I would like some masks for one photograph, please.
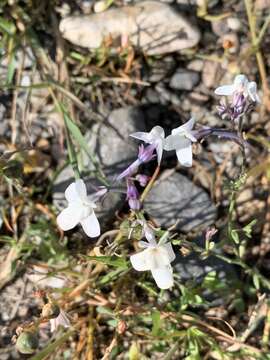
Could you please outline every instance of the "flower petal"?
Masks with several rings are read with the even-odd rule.
[[[163,128],[160,126],[156,126],[154,127],[153,127],[149,134],[150,136],[153,140],[157,139],[161,139],[165,137],[165,133]]]
[[[66,188],[65,193],[65,197],[68,202],[77,201],[78,199],[78,195],[76,187],[76,183],[74,182],[72,183]]]
[[[185,123],[181,126],[180,127],[180,128],[185,130],[188,131],[192,130],[194,126],[195,122],[195,118],[192,117],[192,118]]]
[[[79,204],[72,203],[58,215],[56,220],[58,225],[63,231],[67,231],[75,227],[80,221],[82,214],[82,209],[79,205]]]
[[[83,180],[81,179],[77,179],[75,183],[77,193],[81,200],[86,200],[87,196],[87,191],[86,186]]]
[[[166,151],[177,150],[175,149],[182,145],[182,139],[185,137],[178,134],[174,134],[167,136],[164,142],[164,148]],[[175,128],[174,130],[176,130]]]
[[[149,142],[151,141],[150,134],[146,132],[137,132],[130,134],[131,137],[141,140],[147,143],[151,143]]]
[[[192,144],[190,140],[188,139],[183,139],[182,142],[181,146],[178,146],[177,150],[176,148],[176,153],[179,163],[183,166],[187,167],[191,167],[192,165]]]
[[[235,91],[236,90],[235,85],[224,85],[222,86],[221,86],[216,89],[215,89],[214,93],[217,95],[221,95],[228,96],[233,95],[233,94]]]
[[[257,93],[257,86],[256,82],[252,81],[253,82],[249,82],[247,89],[249,95],[252,101],[256,102],[260,102],[260,99]]]
[[[171,266],[161,268],[153,269],[151,271],[153,277],[156,282],[157,286],[162,289],[167,289],[173,286],[173,275]]]
[[[139,271],[143,271],[150,270],[150,268],[148,258],[148,253],[150,253],[146,250],[130,256],[130,260],[132,265],[135,270]]]
[[[163,149],[163,140],[161,139],[155,142],[156,146],[156,150],[158,162],[159,166],[160,164],[162,159]]]
[[[96,237],[100,235],[100,225],[98,220],[94,212],[94,210],[89,216],[82,220],[80,222],[86,235],[90,237]]]
[[[236,76],[234,80],[234,84],[235,90],[240,91],[240,92],[244,91],[244,90],[248,84],[248,80],[246,76],[242,74],[240,74]]]
[[[169,243],[164,243],[166,244],[162,245],[166,250],[167,251],[170,262],[173,262],[175,260],[176,256],[173,250],[171,243],[167,242]]]

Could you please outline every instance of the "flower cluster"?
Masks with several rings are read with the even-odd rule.
[[[245,75],[236,75],[233,84],[219,87],[215,90],[215,94],[231,97],[229,101],[221,103],[218,109],[220,115],[230,119],[237,128],[232,130],[204,127],[194,130],[195,121],[193,117],[183,125],[172,130],[170,135],[166,137],[162,127],[156,126],[149,132],[136,132],[129,136],[142,141],[148,146],[140,145],[137,159],[130,165],[117,177],[117,182],[126,178],[127,190],[127,200],[130,208],[136,212],[140,210],[142,206],[139,196],[139,192],[135,184],[136,181],[144,188],[147,184],[150,178],[143,174],[137,174],[139,167],[157,157],[158,169],[161,164],[163,151],[175,151],[180,165],[191,168],[193,159],[192,144],[212,135],[229,139],[236,142],[244,149],[246,145],[241,133],[240,119],[249,112],[254,105],[260,101],[257,91],[256,82],[249,82]],[[162,237],[157,244],[154,233],[144,220],[143,224],[144,234],[147,241],[140,241],[139,246],[144,250],[130,257],[131,263],[136,271],[150,271],[160,289],[170,288],[173,284],[173,279],[171,263],[175,258],[172,246],[168,241],[168,235]],[[67,208],[62,211],[57,218],[57,222],[60,228],[65,231],[70,230],[80,223],[85,233],[90,237],[96,237],[100,235],[100,226],[94,211],[96,207],[95,201],[106,193],[106,189],[102,189],[97,193],[91,196],[87,195],[86,186],[82,179],[78,179],[67,187],[65,194],[68,204]]]

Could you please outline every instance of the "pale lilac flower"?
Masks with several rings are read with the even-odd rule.
[[[142,145],[139,146],[138,158],[121,173],[117,178],[118,181],[125,177],[130,177],[136,173],[138,169],[139,166],[144,163],[151,161],[155,156],[153,153],[155,149],[155,145],[150,145],[146,147]]]
[[[135,210],[140,210],[141,206],[141,204],[139,198],[139,193],[133,181],[129,177],[127,180],[127,198],[130,209]]]
[[[136,132],[130,135],[131,137],[144,141],[145,143],[152,144],[154,145],[157,153],[158,163],[160,165],[162,157],[165,134],[163,128],[159,126],[154,126],[150,132]]]
[[[171,134],[165,140],[164,144],[164,148],[166,151],[175,150],[178,160],[180,164],[186,167],[192,167],[192,142],[197,142],[197,138],[194,136],[197,132],[192,131],[195,121],[193,117],[190,120],[183,125],[177,128],[172,130]]]
[[[171,243],[166,242],[167,238],[167,234],[160,239],[159,243],[156,242],[155,237],[152,230],[147,226],[145,233],[146,238],[147,242],[143,241],[139,241],[139,246],[144,249],[143,251],[133,255],[129,258],[134,269],[138,271],[151,271],[153,277],[158,287],[162,289],[167,289],[173,286],[173,273],[172,268],[170,264],[175,259],[175,255]]]
[[[51,332],[57,331],[58,327],[61,326],[65,328],[67,328],[71,326],[71,324],[69,319],[67,316],[66,312],[61,309],[59,314],[56,318],[50,319],[50,322]]]
[[[249,82],[246,76],[242,74],[240,74],[235,77],[233,84],[220,86],[215,90],[215,94],[218,95],[231,96],[231,95],[235,96],[243,94],[242,95],[246,98],[250,97],[249,98],[254,102],[260,102],[260,99],[257,93],[257,86],[256,82],[253,81]]]
[[[138,181],[140,185],[140,186],[145,187],[150,179],[150,177],[146,175],[142,174],[137,174],[135,178],[137,182]]]
[[[205,234],[205,238],[207,242],[209,242],[217,232],[218,230],[216,228],[212,227],[211,229],[211,227],[207,229]]]
[[[85,233],[90,237],[96,237],[100,235],[100,226],[95,214],[94,209],[96,205],[93,201],[91,196],[87,196],[87,192],[85,182],[81,179],[79,179],[69,185],[65,191],[65,196],[68,203],[68,207],[59,214],[57,218],[57,223],[60,228],[65,231],[69,230],[73,228],[80,223],[82,226]]]

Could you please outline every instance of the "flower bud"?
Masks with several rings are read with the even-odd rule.
[[[127,325],[125,321],[124,320],[120,320],[117,325],[117,333],[121,335],[126,331],[127,327]]]
[[[138,182],[139,182],[140,186],[145,187],[150,179],[150,177],[146,175],[142,174],[137,174],[135,178]]]
[[[41,316],[48,319],[52,319],[58,317],[59,313],[60,313],[60,309],[58,305],[54,303],[50,302],[49,302],[43,306]]]
[[[17,340],[16,343],[16,348],[20,353],[25,354],[33,354],[36,350],[38,347],[39,343],[38,338],[36,333],[32,331],[24,331],[19,335]]]

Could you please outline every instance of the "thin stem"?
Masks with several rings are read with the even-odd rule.
[[[156,169],[155,170],[155,171],[146,187],[141,195],[140,200],[142,202],[144,201],[147,195],[151,189],[160,171],[160,166],[158,165]]]
[[[252,1],[250,0],[245,0],[245,5],[248,19],[251,37],[252,46],[255,50],[256,59],[257,61],[263,88],[264,91],[266,96],[270,93],[269,92],[267,81],[267,75],[263,58],[261,51],[258,48],[258,39],[256,33],[256,20],[255,16],[253,12]]]

